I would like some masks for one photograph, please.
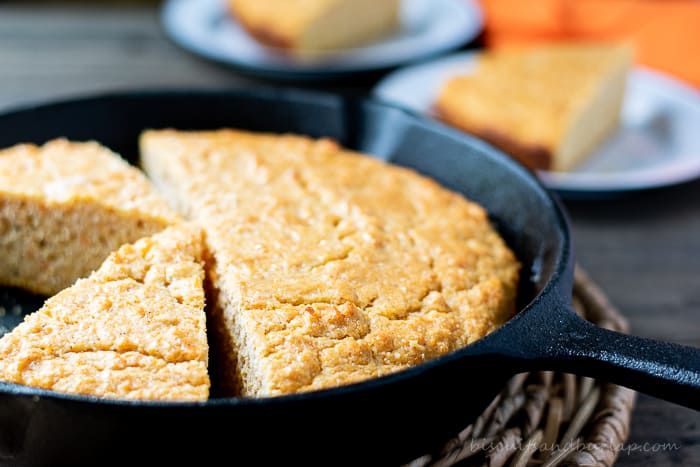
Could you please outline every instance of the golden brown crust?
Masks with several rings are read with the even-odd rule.
[[[179,217],[154,190],[144,175],[137,168],[130,165],[118,155],[96,142],[73,142],[62,138],[49,141],[41,146],[30,144],[19,144],[0,151],[0,195],[17,199],[36,200],[48,206],[61,205],[70,205],[81,202],[98,204],[121,214],[159,221],[164,225],[179,222]]]
[[[553,154],[549,149],[543,146],[525,144],[508,136],[505,132],[493,129],[481,129],[477,135],[513,157],[531,170],[548,170],[552,169]]]
[[[439,118],[446,123],[461,129],[491,144],[506,153],[531,170],[551,170],[553,155],[551,150],[541,145],[528,144],[509,136],[505,131],[497,129],[466,127],[460,124],[460,120],[451,118],[450,109],[442,109],[440,105],[435,105],[434,109]]]

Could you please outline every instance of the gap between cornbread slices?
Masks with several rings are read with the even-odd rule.
[[[484,209],[411,170],[390,165],[341,148],[335,142],[291,135],[259,134],[233,130],[194,132],[165,130],[144,132],[141,138],[142,167],[174,206],[207,230],[207,269],[213,290],[209,321],[225,394],[249,396],[275,395],[333,387],[393,372],[438,356],[477,340],[499,326],[513,315],[520,264],[492,226]]]
[[[111,151],[95,142],[72,142],[58,138],[43,145],[22,144],[0,151],[0,284],[19,287],[44,295],[52,295],[74,283],[76,279],[86,276],[101,264],[109,254],[123,244],[157,232],[179,221],[179,217],[156,192],[142,173]]]
[[[201,228],[188,224],[181,224],[122,247],[110,255],[97,271],[47,300],[41,309],[27,316],[21,324],[0,339],[0,380],[62,392],[121,399],[204,400],[208,398],[210,382],[207,370],[208,348],[205,323],[202,255],[203,241]]]

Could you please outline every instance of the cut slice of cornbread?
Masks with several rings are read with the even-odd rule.
[[[392,32],[398,27],[399,15],[399,0],[228,0],[229,8],[241,24],[254,38],[267,45],[302,52],[326,51],[363,45]]]
[[[468,75],[454,77],[444,83],[436,103],[436,110],[445,121],[492,143],[530,168],[557,171],[570,170],[582,161],[618,127],[621,105],[624,97],[627,72],[631,62],[631,50],[624,46],[573,44],[564,44],[525,49],[491,51],[478,56],[476,71]]]
[[[332,141],[289,135],[258,134],[239,131],[185,132],[167,130],[145,132],[141,137],[142,166],[175,206],[204,226],[207,233],[208,269],[216,298],[209,321],[218,343],[217,352],[226,393],[248,396],[273,395],[328,388],[390,373],[438,356],[481,338],[513,315],[519,263],[492,226],[483,208],[407,169],[394,166],[342,149]]]
[[[63,392],[113,398],[175,400],[207,400],[210,384],[207,371],[208,347],[205,327],[202,255],[202,232],[198,227],[182,224],[123,247],[109,256],[99,269],[86,279],[80,279],[71,287],[48,299],[40,310],[27,316],[22,324],[0,339],[0,380]]]
[[[114,153],[94,142],[70,142],[59,138],[40,147],[28,144],[19,145],[0,151],[0,284],[21,287],[40,294],[49,295],[56,293],[97,268],[107,255],[123,244],[154,233],[178,221],[179,217],[154,190],[144,175]]]

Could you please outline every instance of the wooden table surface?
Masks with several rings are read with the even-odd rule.
[[[257,81],[236,75],[232,70],[209,63],[180,50],[165,37],[158,21],[157,3],[143,1],[122,5],[103,3],[21,2],[0,2],[0,110],[30,103],[106,90],[173,87],[216,88],[253,85]],[[602,287],[612,301],[629,319],[634,334],[700,347],[700,185],[699,181],[679,186],[607,201],[566,203],[573,229],[575,248],[579,262]],[[617,465],[700,465],[700,413],[641,394],[634,413],[628,452],[621,452]],[[315,86],[324,89],[338,89],[367,92],[376,76],[341,84]]]

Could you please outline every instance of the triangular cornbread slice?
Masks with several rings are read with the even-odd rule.
[[[224,392],[248,396],[275,395],[332,387],[390,373],[446,353],[479,339],[502,324],[514,313],[519,263],[492,226],[484,208],[416,173],[339,147],[335,142],[291,135],[259,134],[241,131],[183,132],[168,130],[146,132],[141,137],[142,166],[171,202],[206,229],[208,273],[216,296],[209,324],[217,341]]]
[[[557,44],[525,49],[509,49],[489,51],[478,55],[475,71],[450,78],[443,84],[436,102],[436,109],[443,120],[490,142],[532,169],[560,171],[570,170],[580,163],[618,127],[628,71],[631,61],[631,51],[628,47],[605,44]]]
[[[399,27],[400,0],[227,0],[228,8],[235,16],[238,22],[257,40],[265,44],[303,54],[322,51],[335,51],[367,44],[395,31]]]
[[[41,309],[25,318],[24,322],[0,339],[0,380],[63,392],[125,399],[204,400],[208,398],[210,383],[207,370],[208,346],[205,326],[202,255],[202,233],[199,228],[188,224],[181,224],[154,235],[123,246],[109,257],[96,272],[46,301]]]
[[[114,153],[95,142],[74,142],[61,139],[51,141],[42,146],[23,144],[0,151],[0,284],[21,287],[40,294],[52,295],[74,283],[76,279],[86,276],[101,264],[109,254],[123,244],[157,232],[178,221],[179,217],[154,190],[144,175]]]

